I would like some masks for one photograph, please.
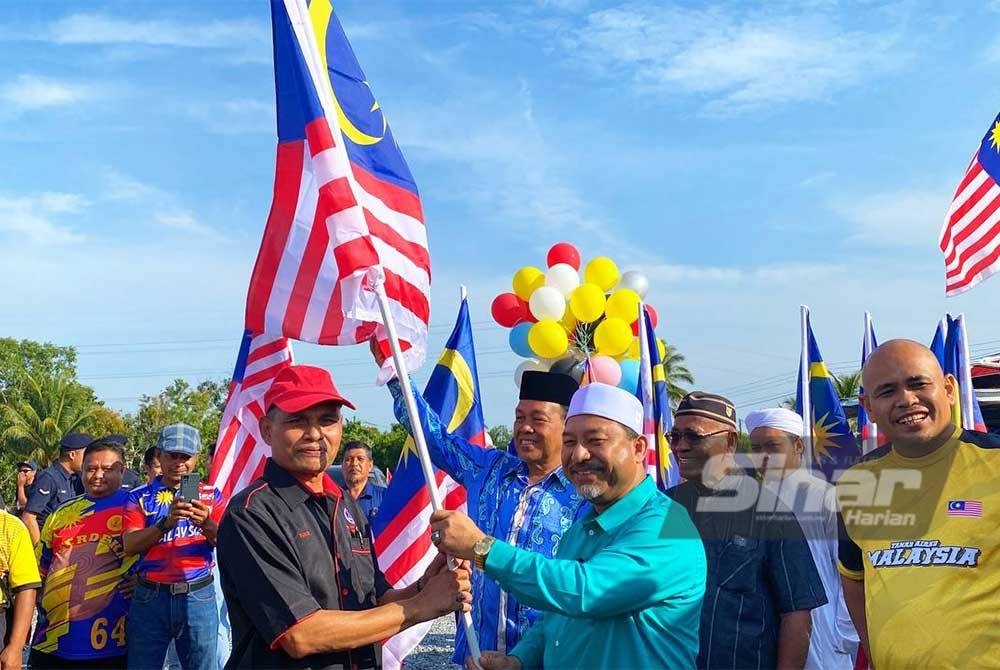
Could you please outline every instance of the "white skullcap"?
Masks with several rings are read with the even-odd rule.
[[[785,408],[772,408],[751,412],[745,417],[746,432],[750,433],[754,430],[761,427],[781,430],[799,437],[803,436],[803,418],[797,413]]]
[[[573,394],[567,414],[567,419],[577,415],[594,415],[620,423],[638,434],[643,434],[643,409],[642,405],[636,396],[616,386],[595,382],[581,388]]]

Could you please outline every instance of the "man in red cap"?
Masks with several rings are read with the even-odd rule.
[[[228,668],[376,668],[381,666],[381,641],[413,625],[453,611],[468,610],[471,601],[469,571],[465,565],[452,573],[440,554],[416,583],[404,589],[392,590],[377,565],[365,516],[351,497],[345,494],[324,472],[334,462],[341,443],[343,423],[342,407],[355,408],[336,388],[329,373],[318,367],[300,365],[287,367],[274,380],[263,401],[268,412],[260,419],[260,434],[272,448],[263,476],[231,499],[217,537],[222,584],[232,622],[233,649]]]

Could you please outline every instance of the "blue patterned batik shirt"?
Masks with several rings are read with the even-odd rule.
[[[503,449],[483,448],[447,432],[436,413],[428,406],[420,394],[414,391],[431,459],[436,467],[444,471],[467,490],[468,514],[481,530],[512,545],[550,557],[555,555],[560,539],[573,523],[583,502],[559,467],[534,485],[529,484],[527,466],[515,455]],[[508,653],[540,615],[539,611],[521,604],[515,596],[502,590],[500,586],[481,571],[474,569],[472,579],[473,604],[472,616],[481,649]],[[410,426],[399,380],[388,383],[394,399],[394,417],[409,431]],[[463,666],[469,650],[462,626],[457,631],[453,661]]]

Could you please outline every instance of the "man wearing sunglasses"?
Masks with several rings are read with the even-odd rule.
[[[803,668],[807,659],[811,626],[811,610],[827,603],[823,586],[799,524],[790,511],[765,489],[761,489],[753,473],[738,468],[734,458],[739,436],[734,406],[727,398],[709,393],[691,392],[679,403],[669,441],[685,482],[669,490],[667,494],[687,509],[703,540],[708,564],[706,592],[701,615],[700,646],[696,667],[704,670],[783,668]]]
[[[34,484],[35,478],[38,471],[38,466],[36,462],[32,460],[27,460],[17,463],[17,482],[15,506],[15,514],[20,516],[26,506],[28,497]]]

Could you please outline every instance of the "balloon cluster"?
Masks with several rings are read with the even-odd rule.
[[[510,328],[509,341],[512,351],[526,359],[515,370],[515,382],[519,387],[522,374],[528,370],[554,371],[574,376],[579,382],[586,373],[590,381],[615,384],[634,392],[638,384],[639,366],[639,305],[650,288],[645,273],[634,270],[620,273],[617,265],[608,257],[595,257],[583,266],[581,279],[581,255],[574,245],[563,242],[552,246],[547,255],[547,270],[529,266],[518,269],[512,279],[512,291],[495,296],[491,309],[494,320],[503,327]],[[654,329],[658,319],[655,310],[647,304]],[[661,356],[664,352],[664,344],[658,340]]]

